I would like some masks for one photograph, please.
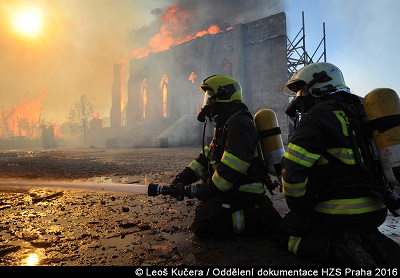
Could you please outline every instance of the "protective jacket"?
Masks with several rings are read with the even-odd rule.
[[[373,186],[370,179],[356,162],[355,155],[349,132],[349,118],[341,103],[360,105],[360,101],[357,96],[347,93],[337,93],[332,95],[326,100],[314,106],[301,120],[297,129],[291,138],[286,151],[282,160],[283,174],[283,188],[288,206],[291,210],[310,208],[321,213],[335,215],[351,215],[362,214],[379,210],[385,208],[381,200],[370,193],[369,186]],[[330,161],[327,152],[338,159],[344,166]]]
[[[224,237],[234,234],[244,234],[260,236],[270,236],[275,230],[276,224],[282,219],[265,192],[264,182],[266,169],[260,166],[257,147],[259,143],[257,131],[251,115],[243,103],[238,106],[233,106],[236,111],[224,111],[230,113],[217,113],[218,117],[215,121],[214,136],[210,145],[205,147],[193,161],[179,173],[171,185],[178,183],[189,185],[201,179],[203,183],[202,189],[198,192],[196,197],[200,200],[195,209],[195,217],[191,225],[192,230],[197,237]],[[229,105],[224,105],[222,109],[229,109]],[[237,110],[239,106],[243,109]]]
[[[282,242],[293,254],[327,264],[341,254],[346,253],[349,258],[356,258],[354,249],[360,248],[349,244],[350,240],[340,245],[342,234],[348,229],[357,233],[370,235],[379,233],[377,229],[385,220],[387,213],[387,209],[379,197],[371,192],[371,188],[376,189],[370,176],[361,168],[355,147],[354,137],[358,135],[349,128],[351,107],[360,107],[361,103],[358,97],[347,92],[338,92],[325,98],[310,109],[302,118],[288,145],[281,162],[282,166],[283,192],[290,211],[284,218],[279,228]],[[348,264],[358,264],[357,258]]]
[[[256,128],[248,111],[239,111],[232,114],[221,124],[217,125],[214,129],[214,135],[211,143],[200,152],[198,157],[193,160],[182,172],[178,174],[178,180],[186,186],[201,179],[205,182],[206,199],[212,196],[235,190],[256,194],[264,194],[265,192],[263,184],[261,180],[256,178],[263,176],[260,172],[257,151],[258,137]]]

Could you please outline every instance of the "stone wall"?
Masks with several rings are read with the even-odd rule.
[[[284,12],[274,15],[251,22],[236,25],[230,30],[213,35],[209,34],[172,47],[168,50],[158,53],[150,53],[147,57],[130,60],[130,77],[128,83],[127,123],[128,128],[139,122],[166,117],[170,117],[178,119],[184,115],[197,115],[203,101],[203,94],[199,92],[198,87],[204,79],[211,75],[218,74],[229,74],[241,83],[243,90],[244,101],[254,115],[259,109],[266,108],[274,110],[277,116],[282,132],[283,139],[287,138],[288,131],[287,118],[284,112],[288,103],[288,99],[282,92],[282,88],[287,80],[287,57],[286,16]]]

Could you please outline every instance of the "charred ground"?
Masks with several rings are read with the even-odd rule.
[[[12,186],[2,185],[0,189],[0,266],[35,264],[45,266],[131,266],[146,265],[169,266],[217,266],[311,266],[316,264],[301,259],[280,248],[274,240],[265,238],[237,237],[215,240],[199,240],[191,234],[188,228],[193,217],[196,200],[178,201],[174,198],[167,196],[150,197],[146,195],[51,187]],[[1,151],[0,156],[0,181],[33,181],[37,183],[51,181],[83,182],[88,181],[141,184],[152,182],[162,185],[168,185],[178,172],[190,163],[199,152],[199,148],[147,148],[143,149],[73,149]],[[396,218],[389,218],[385,226],[385,233],[398,240],[398,223]],[[288,211],[281,192],[276,192],[271,198],[279,212],[283,215]]]

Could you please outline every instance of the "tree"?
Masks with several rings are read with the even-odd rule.
[[[83,132],[85,148],[86,146],[87,131],[89,127],[89,123],[90,119],[93,114],[94,110],[93,105],[89,102],[86,93],[80,96],[80,100],[76,102],[71,110],[68,118],[69,120],[70,130],[71,134],[75,134]]]

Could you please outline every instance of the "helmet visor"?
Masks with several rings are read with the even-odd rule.
[[[206,90],[204,95],[203,104],[203,108],[206,105],[210,105],[213,100],[215,100],[216,93],[212,90]]]
[[[286,86],[284,86],[282,90],[283,94],[285,94],[285,95],[293,97],[296,96],[296,92],[295,92],[291,90]]]
[[[298,92],[306,87],[307,84],[302,80],[295,80],[293,81],[289,81],[283,89],[283,93],[286,95],[290,96],[294,96],[298,95]]]

